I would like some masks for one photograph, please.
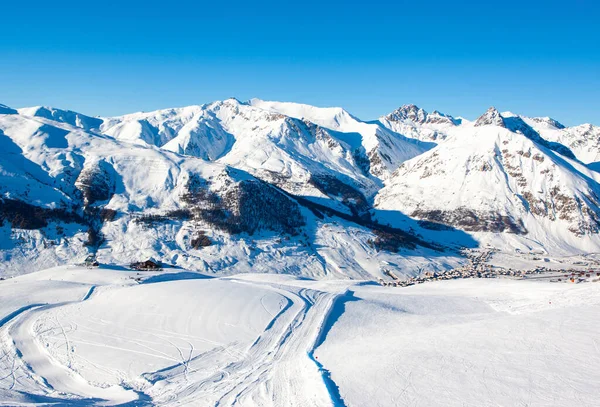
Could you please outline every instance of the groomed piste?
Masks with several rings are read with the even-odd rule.
[[[213,279],[197,272],[141,273],[108,268],[88,269],[75,266],[64,266],[0,281],[0,405],[71,405],[318,406],[441,405],[509,405],[596,406],[600,401],[594,385],[600,380],[600,343],[600,284],[569,284],[507,279],[472,279],[430,283],[394,290],[363,281],[336,280],[320,281],[281,275],[247,274]]]

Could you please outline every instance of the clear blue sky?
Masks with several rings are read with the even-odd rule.
[[[96,115],[115,115],[129,112],[204,103],[233,96],[243,100],[254,98],[303,102],[323,106],[342,106],[363,119],[372,119],[410,102],[424,108],[474,118],[491,106],[528,115],[549,115],[569,125],[585,122],[600,123],[600,6],[593,0],[545,1],[388,1],[237,1],[154,2],[150,1],[56,2],[31,0],[2,2],[0,18],[0,102],[14,107],[49,105]]]

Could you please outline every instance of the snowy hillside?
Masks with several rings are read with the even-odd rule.
[[[571,149],[578,159],[585,163],[591,163],[600,161],[600,127],[589,124],[584,124],[566,128],[553,120],[546,118],[523,118],[529,125],[535,129],[545,138],[551,141],[560,143]]]
[[[516,125],[523,121],[518,118],[501,116],[496,110],[490,109],[471,126],[465,126],[454,130],[448,139],[432,150],[402,164],[376,198],[376,208],[400,211],[412,217],[426,221],[423,227],[436,228],[447,225],[471,232],[489,232],[489,236],[476,235],[485,240],[490,239],[497,245],[500,239],[520,248],[546,249],[550,252],[568,252],[574,250],[597,251],[600,246],[598,234],[600,230],[600,176],[575,159],[566,147],[543,139],[537,132],[531,134]]]
[[[17,274],[67,262],[81,261],[89,253],[95,253],[102,262],[124,264],[154,258],[172,265],[215,273],[261,270],[312,276],[378,277],[382,275],[380,259],[395,258],[400,265],[414,257],[423,258],[431,249],[416,249],[419,238],[399,229],[391,235],[399,247],[411,248],[410,252],[403,254],[380,252],[374,244],[376,225],[358,216],[369,209],[370,203],[360,191],[338,180],[354,180],[342,172],[348,162],[332,160],[328,162],[336,171],[320,163],[317,153],[326,151],[326,142],[311,134],[309,130],[321,131],[311,123],[303,124],[305,132],[285,133],[272,145],[273,151],[269,155],[275,158],[283,145],[303,151],[305,155],[288,154],[289,160],[304,165],[305,181],[297,177],[298,188],[291,188],[284,173],[273,171],[274,176],[284,180],[270,184],[243,170],[225,164],[176,153],[149,144],[92,132],[55,120],[13,113],[0,116],[0,145],[7,154],[0,156],[2,199],[0,203],[0,242],[1,268],[4,274]],[[444,268],[461,261],[452,252],[434,259],[435,267]],[[379,180],[355,172],[353,176],[370,186],[373,195]],[[291,120],[281,118],[277,129]],[[405,272],[414,273],[417,267],[409,266]],[[274,114],[260,110],[261,117]],[[312,151],[304,142],[316,144]],[[289,195],[282,190],[283,186],[295,195]],[[287,175],[300,177],[302,171]],[[247,146],[247,151],[256,152],[256,148]]]
[[[560,407],[597,405],[599,401],[597,393],[592,390],[600,372],[594,367],[600,357],[597,350],[598,320],[600,284],[573,285],[518,281],[474,279],[431,283],[396,291],[374,286],[353,287],[350,294],[337,303],[331,315],[337,316],[322,345],[316,349],[315,355],[328,371],[339,389],[338,393],[347,406],[383,406],[400,405],[431,406],[492,406],[543,405]]]
[[[104,118],[48,107],[14,109],[0,105],[0,194],[0,271],[15,274],[79,260],[94,252],[102,262],[122,264],[153,258],[175,266],[213,273],[271,271],[316,277],[380,278],[390,266],[399,274],[418,274],[425,266],[438,271],[464,262],[457,249],[490,244],[501,251],[538,250],[560,256],[598,250],[600,175],[593,170],[598,160],[598,131],[593,125],[565,127],[551,118],[530,118],[492,109],[473,122],[436,112],[430,113],[408,104],[374,122],[363,121],[341,108],[323,108],[294,103],[229,99],[208,104]]]
[[[18,109],[18,113],[25,116],[31,116],[43,118],[67,124],[87,130],[99,130],[103,122],[103,119],[90,117],[76,112],[48,107],[39,106],[34,107]]]
[[[598,309],[600,302],[600,181],[597,128],[590,126],[565,127],[551,118],[529,118],[491,108],[473,122],[407,105],[375,122],[364,122],[340,108],[319,108],[302,104],[231,99],[207,104],[103,119],[49,107],[14,109],[0,104],[0,405],[130,406],[268,406],[509,405],[598,406]]]
[[[340,136],[360,149],[364,149],[367,153],[371,175],[384,179],[404,161],[416,156],[433,147],[433,143],[420,142],[406,137],[400,132],[390,131],[378,123],[364,122],[356,118],[341,108],[322,108],[301,104],[263,101],[258,99],[251,99],[251,105],[299,119],[307,120],[320,126],[339,132]]]
[[[300,105],[253,100],[247,103],[230,99],[207,105],[134,114],[105,120],[101,128],[104,133],[121,140],[154,145],[170,151],[230,165],[247,171],[292,193],[339,201],[339,189],[344,188],[360,199],[373,196],[385,178],[404,160],[415,157],[433,146],[404,137],[379,126],[362,122],[339,108],[322,109]],[[349,210],[341,206],[330,202],[339,210]]]

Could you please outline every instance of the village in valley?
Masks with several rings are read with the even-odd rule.
[[[467,263],[461,266],[446,270],[436,271],[427,271],[422,269],[417,276],[398,276],[392,269],[393,264],[385,262],[382,268],[387,279],[379,278],[378,282],[383,286],[392,287],[405,287],[428,282],[459,279],[476,278],[506,278],[526,280],[541,280],[556,283],[567,283],[600,282],[600,261],[593,259],[587,259],[587,261],[574,261],[567,264],[563,267],[552,267],[539,265],[529,268],[507,267],[499,266],[490,262],[492,256],[495,252],[491,249],[478,250],[472,249],[464,249],[460,252],[466,257]],[[129,265],[129,270],[138,271],[136,281],[142,281],[139,271],[162,271],[164,266],[160,261],[150,258],[145,261],[134,262]],[[94,254],[87,257],[80,265],[89,268],[96,268],[100,266]],[[541,258],[533,256],[532,260],[541,260]]]
[[[544,266],[539,265],[531,268],[508,268],[491,264],[489,261],[494,253],[492,249],[479,250],[465,249],[461,251],[467,257],[467,263],[462,266],[447,270],[439,271],[422,271],[419,275],[411,277],[407,276],[402,278],[397,275],[388,267],[383,266],[383,272],[389,279],[380,278],[379,283],[384,286],[397,287],[406,287],[427,282],[471,278],[504,278],[538,280],[542,280],[559,283],[600,282],[600,265],[597,260],[580,261],[571,263],[568,267],[560,268]],[[533,261],[542,259],[533,256]]]

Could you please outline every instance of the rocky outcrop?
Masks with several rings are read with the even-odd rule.
[[[479,127],[488,125],[492,125],[501,127],[506,128],[506,123],[505,125],[504,119],[498,110],[494,107],[490,107],[486,112],[477,119],[474,126]]]
[[[425,110],[413,104],[407,104],[409,105],[404,105],[386,116],[385,119],[394,122],[410,122],[414,124],[443,124],[454,125],[455,123],[452,116],[446,115],[436,110],[431,113],[426,112]]]
[[[416,210],[410,215],[416,218],[424,220],[432,223],[455,227],[466,231],[479,232],[488,232],[522,234],[526,234],[527,231],[521,221],[514,219],[510,216],[492,212],[478,211],[464,207],[461,207],[453,210]]]
[[[110,164],[103,160],[87,162],[75,183],[76,188],[82,193],[84,204],[87,207],[99,201],[109,201],[115,191],[114,170]]]

